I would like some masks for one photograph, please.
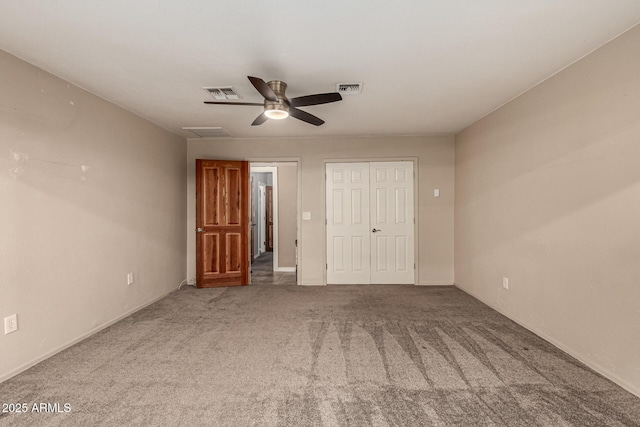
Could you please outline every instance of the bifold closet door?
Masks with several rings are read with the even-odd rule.
[[[370,166],[370,200],[371,254],[371,284],[414,284],[414,214],[413,191],[413,162],[372,162]]]
[[[328,163],[326,170],[326,199],[327,221],[327,284],[368,284],[370,280],[370,270],[369,185],[369,163]]]
[[[326,167],[327,266],[327,284],[414,284],[414,235],[413,162],[364,162],[359,163],[329,163]]]

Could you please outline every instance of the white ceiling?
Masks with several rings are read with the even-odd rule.
[[[0,48],[133,112],[183,137],[195,136],[181,129],[186,126],[221,126],[235,137],[315,136],[455,133],[640,22],[640,0],[448,0],[348,1],[342,0],[304,1],[176,0],[0,0]],[[261,97],[245,76],[250,75],[288,82],[288,97],[334,91],[337,82],[364,82],[362,95],[345,97],[342,102],[301,108],[327,121],[319,128],[291,118],[281,121],[271,120],[260,126],[250,126],[262,107],[203,105],[204,100],[213,100],[201,87],[231,86],[248,102],[262,102]]]

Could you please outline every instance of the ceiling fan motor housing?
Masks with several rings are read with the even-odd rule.
[[[283,119],[289,116],[289,106],[286,100],[285,92],[287,87],[286,83],[278,80],[273,80],[266,83],[273,91],[278,99],[277,101],[273,101],[265,99],[264,103],[265,109],[265,115],[270,118],[275,119]]]
[[[267,84],[273,91],[279,99],[285,99],[285,93],[287,86],[288,85],[284,82],[279,80],[272,80],[267,83]]]

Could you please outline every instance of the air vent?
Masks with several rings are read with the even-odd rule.
[[[337,85],[337,92],[341,94],[342,95],[356,95],[361,93],[362,89],[362,83],[340,83],[338,84]]]
[[[236,100],[242,98],[230,87],[206,87],[202,88],[210,94],[217,100]]]
[[[201,138],[218,138],[233,137],[228,132],[221,127],[184,127],[181,129],[189,131]]]

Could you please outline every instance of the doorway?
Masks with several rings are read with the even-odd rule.
[[[250,225],[252,237],[250,244],[252,249],[251,266],[251,285],[297,285],[297,212],[298,198],[297,183],[298,177],[297,162],[250,162],[251,187],[250,192],[253,199]]]
[[[326,163],[326,210],[327,284],[415,284],[414,245],[414,177],[412,161],[387,162]]]

